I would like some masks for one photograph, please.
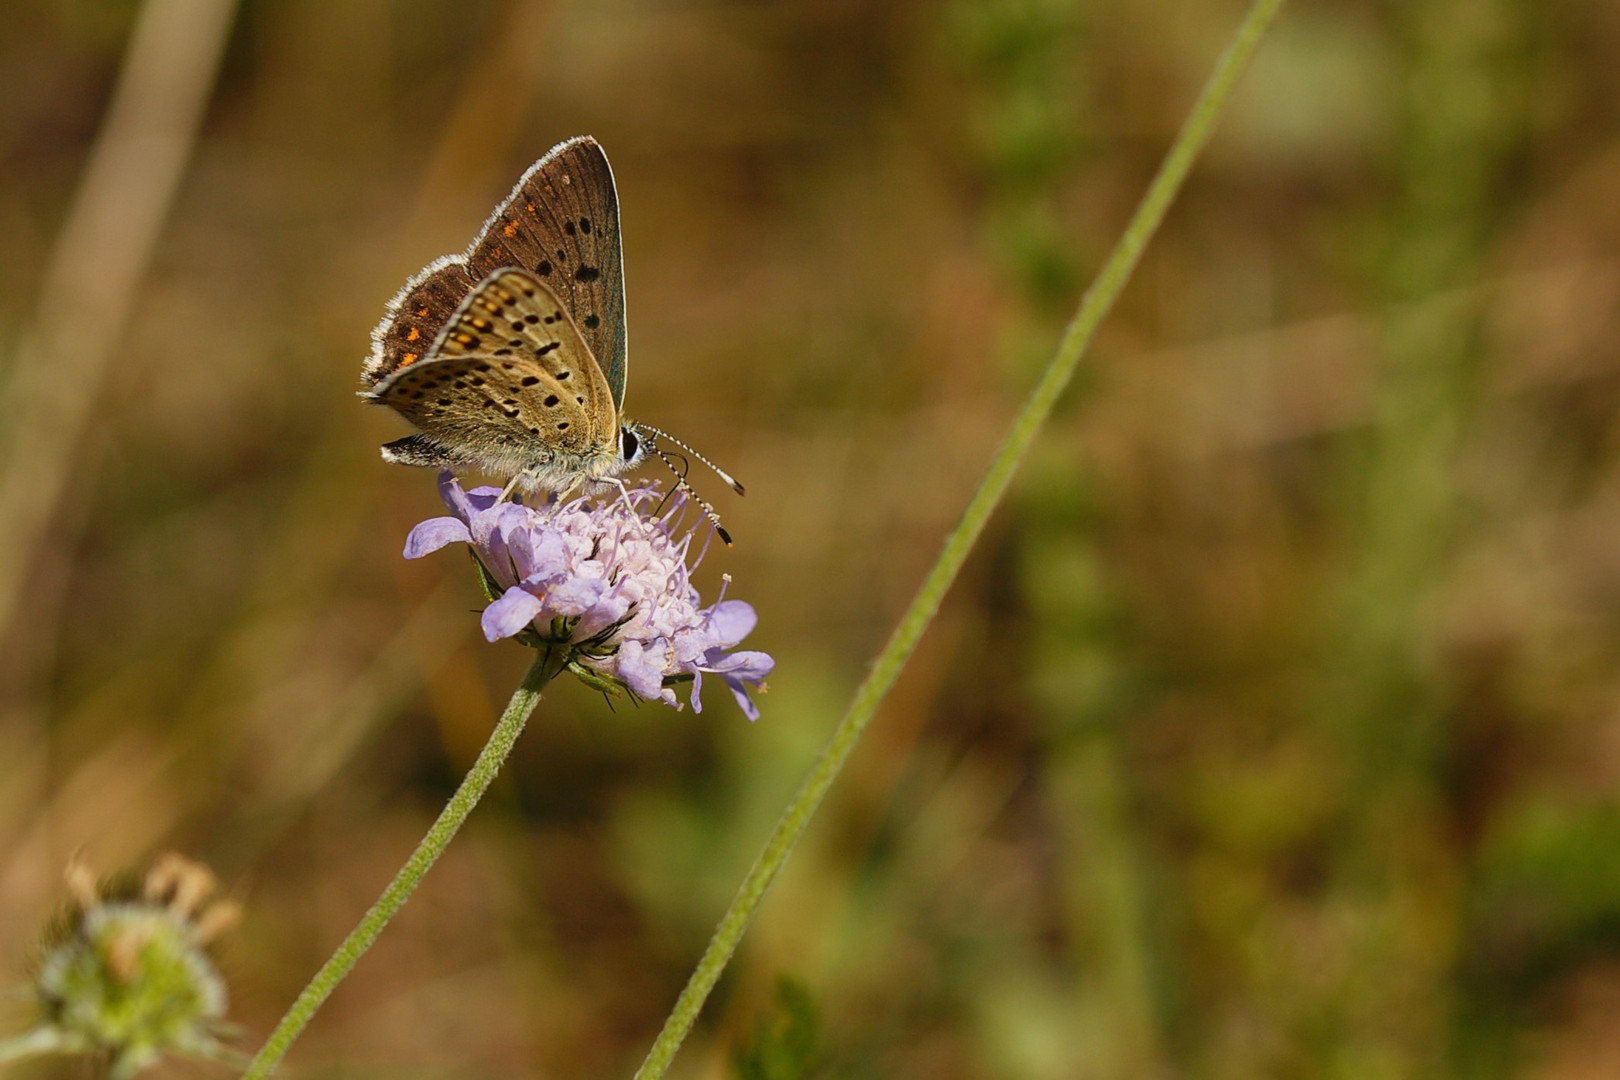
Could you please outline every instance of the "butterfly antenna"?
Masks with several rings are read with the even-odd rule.
[[[739,495],[745,494],[744,486],[703,455],[680,440],[658,429],[639,423],[635,425],[639,430],[680,447],[708,467]]]
[[[720,537],[728,547],[732,546],[732,539],[721,523],[718,515],[710,503],[699,495],[686,480],[685,476],[663,449],[650,440],[644,440],[643,445],[652,451],[671,471],[675,476],[675,487],[697,503]]]
[[[685,481],[689,474],[690,466],[689,460],[683,455],[671,452],[671,457],[680,459],[680,467],[677,471],[677,481]],[[669,500],[674,495],[676,488],[666,492],[654,512],[653,516],[658,516],[662,513]]]

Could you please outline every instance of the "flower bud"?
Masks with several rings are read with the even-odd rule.
[[[217,1039],[227,1004],[225,987],[204,946],[238,918],[235,903],[213,900],[216,880],[204,866],[172,854],[161,857],[141,881],[99,885],[87,866],[75,859],[64,874],[72,905],[47,940],[32,983],[41,1018],[33,1030],[0,1046],[0,1058],[50,1051],[103,1056],[109,1063],[112,1078],[131,1077],[166,1053],[217,1060],[230,1054]]]

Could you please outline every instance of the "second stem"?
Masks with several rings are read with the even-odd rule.
[[[498,774],[550,680],[566,665],[566,649],[542,649],[509,702],[476,761],[433,825],[373,906],[299,995],[245,1071],[243,1080],[265,1080],[333,990],[346,977],[438,859]]]

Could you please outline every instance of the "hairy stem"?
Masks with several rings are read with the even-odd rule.
[[[1084,296],[1056,351],[993,458],[957,525],[945,539],[942,551],[749,872],[636,1075],[636,1080],[657,1080],[663,1076],[739,942],[764,895],[791,854],[814,813],[923,634],[1038,433],[1073,374],[1099,326],[1117,298],[1213,130],[1223,106],[1283,0],[1254,0],[1119,240]]]
[[[511,699],[471,769],[447,805],[383,893],[299,995],[249,1065],[242,1080],[265,1080],[320,1007],[396,914],[451,841],[494,780],[541,697],[544,688],[566,664],[566,653],[560,649],[542,649]]]

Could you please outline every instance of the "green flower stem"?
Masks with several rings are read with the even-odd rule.
[[[265,1080],[322,1004],[372,944],[435,863],[494,780],[541,697],[542,690],[566,664],[565,650],[542,649],[511,699],[471,769],[447,805],[384,892],[300,994],[249,1065],[242,1080]]]
[[[1055,354],[1021,410],[936,561],[749,872],[636,1076],[636,1080],[658,1080],[663,1076],[744,933],[763,896],[787,860],[844,763],[914,649],[1042,426],[1068,383],[1099,326],[1117,298],[1213,130],[1216,119],[1283,0],[1254,0],[1125,230],[1081,302]]]

